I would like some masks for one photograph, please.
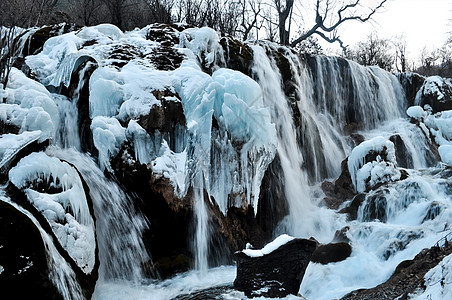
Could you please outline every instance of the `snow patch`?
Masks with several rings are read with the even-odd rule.
[[[295,238],[290,236],[286,234],[283,234],[279,236],[274,240],[266,245],[262,249],[258,250],[252,249],[246,249],[242,250],[243,253],[250,257],[261,257],[270,253],[276,250],[282,246],[295,239]]]

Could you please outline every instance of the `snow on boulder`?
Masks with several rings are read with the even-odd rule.
[[[408,108],[406,112],[409,117],[414,119],[417,120],[422,121],[427,115],[427,114],[422,107],[418,106],[412,106]]]
[[[94,221],[89,208],[82,182],[76,170],[67,163],[53,157],[48,156],[42,152],[38,152],[25,157],[9,172],[9,178],[12,184],[25,192],[28,200],[46,219],[50,225],[58,241],[85,274],[89,274],[94,270],[96,259],[96,246]]]
[[[276,239],[269,243],[264,246],[264,248],[258,250],[249,248],[244,250],[242,250],[242,252],[250,257],[260,257],[269,254],[282,246],[295,239],[295,238],[290,236],[286,234],[285,234],[278,236]]]
[[[96,41],[104,44],[113,41],[117,41],[125,37],[123,32],[116,26],[111,24],[100,24],[95,26],[87,27],[82,28],[76,35],[80,38],[87,40],[96,40]]]
[[[348,159],[348,169],[356,192],[360,193],[380,183],[395,181],[401,179],[401,173],[397,168],[394,144],[390,141],[380,136],[367,141],[364,141],[353,149]]]
[[[244,292],[247,297],[284,297],[290,294],[297,295],[306,269],[310,261],[312,254],[317,249],[317,242],[312,240],[294,238],[287,235],[280,236],[260,250],[256,250],[248,249],[235,253],[235,258],[237,262],[237,276],[234,282],[234,288]]]
[[[438,76],[431,76],[426,78],[422,86],[417,93],[415,99],[414,104],[416,105],[423,106],[427,104],[431,106],[434,113],[437,112],[452,109],[452,79],[443,78]]]
[[[20,128],[20,133],[27,131],[41,131],[39,142],[49,139],[53,139],[55,135],[60,119],[58,108],[52,98],[52,96],[43,85],[33,80],[28,78],[19,70],[13,68],[10,74],[10,78],[6,90],[7,94],[6,103],[0,103],[0,121],[9,124],[14,125]]]

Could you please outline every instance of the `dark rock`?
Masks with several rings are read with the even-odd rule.
[[[408,106],[413,106],[415,105],[415,101],[416,95],[423,84],[425,80],[425,77],[419,74],[415,73],[398,73],[397,76],[405,92],[406,97],[408,104]]]
[[[35,225],[28,217],[8,203],[0,201],[0,246],[0,265],[3,269],[0,273],[0,282],[2,295],[6,297],[14,295],[14,299],[34,299],[38,294],[40,298],[50,299],[64,299],[50,278],[50,271],[48,267],[46,250],[39,230]]]
[[[235,70],[239,71],[251,77],[252,75],[251,69],[253,62],[253,54],[252,50],[248,45],[241,42],[229,36],[227,37],[222,37],[220,41],[220,45],[222,46],[224,54],[226,61],[225,67]]]
[[[259,199],[259,203],[256,216],[256,220],[264,235],[260,239],[260,241],[256,241],[256,235],[251,234],[249,239],[245,242],[251,241],[251,243],[257,247],[263,247],[272,237],[274,229],[284,217],[288,215],[289,211],[289,206],[285,194],[285,181],[282,175],[282,170],[280,158],[278,154],[276,154],[275,158],[270,164],[265,173],[261,185]],[[244,245],[241,246],[243,247],[235,249],[235,251],[243,249]]]
[[[162,103],[159,105],[153,105],[148,115],[139,117],[138,124],[146,130],[149,134],[153,134],[158,129],[161,133],[169,133],[174,130],[177,125],[184,127],[186,122],[182,104],[181,101],[167,100],[164,98],[169,97],[176,97],[179,99],[177,95],[168,90],[164,91],[154,91],[153,93],[156,97]]]
[[[346,242],[339,243],[332,243],[319,246],[314,252],[311,257],[311,261],[315,263],[327,264],[329,263],[342,261],[349,257],[352,251],[352,247]]]
[[[424,277],[427,272],[437,265],[447,256],[452,253],[452,246],[449,245],[445,247],[434,247],[422,250],[412,261],[404,261],[399,264],[391,277],[384,283],[370,289],[363,289],[352,292],[341,298],[345,300],[371,300],[380,299],[384,300],[395,299],[410,299],[409,295],[420,290],[426,290]]]
[[[261,296],[268,297],[284,297],[290,294],[297,295],[302,280],[306,269],[313,253],[317,247],[317,242],[312,240],[300,239],[294,239],[270,253],[261,257],[250,257],[242,252],[238,252],[234,255],[237,262],[237,276],[234,282],[234,288],[244,292],[247,297]]]
[[[364,194],[360,193],[354,197],[348,206],[339,211],[339,213],[344,213],[348,214],[348,220],[356,220],[357,218],[358,210],[361,204],[365,201],[366,197],[366,194]]]
[[[389,140],[393,143],[395,148],[396,160],[399,167],[406,168],[413,168],[413,161],[411,156],[407,154],[408,151],[404,142],[400,136],[401,135],[392,135]]]
[[[352,198],[356,195],[348,168],[348,158],[342,161],[341,166],[342,171],[339,177],[333,183],[326,181],[322,183],[321,187],[325,194],[324,202],[326,206],[332,209],[338,209],[341,204],[345,201]]]
[[[349,231],[350,227],[348,226],[346,226],[340,230],[338,230],[336,231],[333,239],[332,242],[335,243],[343,242],[348,243],[350,242],[350,240],[347,236],[346,233]]]
[[[164,70],[168,71],[177,69],[181,64],[183,60],[183,55],[177,50],[173,47],[178,45],[179,41],[179,31],[184,29],[175,25],[157,24],[153,24],[149,29],[146,36],[147,39],[161,43],[160,47],[154,48],[152,52],[146,55],[145,58],[149,59],[159,70]]]
[[[0,135],[7,134],[18,134],[20,130],[20,127],[14,125],[8,122],[4,122],[3,120],[0,120]]]

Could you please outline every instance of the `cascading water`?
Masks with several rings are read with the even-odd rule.
[[[143,231],[148,227],[145,218],[135,211],[133,203],[128,195],[121,190],[117,184],[107,179],[92,158],[72,149],[60,149],[54,146],[46,151],[47,154],[68,162],[74,165],[88,185],[94,208],[94,212],[96,219],[96,233],[99,250],[100,268],[99,273],[101,279],[126,279],[136,283],[143,279],[143,275],[144,265],[150,261],[149,255],[144,247],[142,235]],[[152,268],[148,271],[153,271]]]
[[[381,137],[392,142],[400,155],[397,159],[400,168],[433,168],[439,159],[430,153],[431,138],[425,130],[403,119],[406,100],[396,77],[375,67],[366,68],[344,59],[320,56],[304,57],[287,48],[268,43],[245,45],[252,49],[251,74],[257,82],[240,73],[215,66],[206,72],[220,46],[218,35],[210,29],[191,29],[182,34],[185,40],[177,47],[185,54],[183,63],[173,71],[159,71],[144,57],[160,46],[157,42],[149,41],[145,30],[124,34],[111,25],[104,25],[54,40],[47,50],[55,46],[57,57],[65,57],[59,72],[44,68],[37,57],[30,63],[44,83],[68,84],[77,60],[85,54],[102,63],[90,79],[91,130],[101,169],[88,154],[83,154],[78,130],[78,100],[90,63],[79,71],[79,82],[71,100],[56,94],[51,95],[59,110],[59,116],[47,102],[44,115],[39,107],[26,108],[48,121],[44,129],[25,119],[18,105],[9,107],[7,113],[26,125],[22,138],[44,139],[52,137],[54,119],[60,120],[54,145],[46,149],[45,154],[67,162],[76,168],[87,185],[94,210],[100,267],[94,299],[147,298],[167,299],[207,287],[230,284],[235,274],[233,266],[209,270],[209,260],[217,249],[212,249],[215,221],[212,210],[227,217],[229,209],[248,210],[246,218],[257,220],[262,177],[276,154],[275,165],[283,187],[280,197],[288,202],[289,212],[273,233],[287,233],[299,237],[314,237],[322,243],[329,243],[337,230],[344,229],[353,246],[353,255],[344,262],[323,266],[312,264],[308,267],[300,292],[310,299],[328,299],[340,297],[354,289],[373,286],[385,281],[400,261],[411,258],[438,238],[450,219],[450,183],[441,169],[430,171],[406,171],[410,178],[397,182],[385,182],[385,187],[368,193],[360,206],[357,220],[350,222],[345,216],[323,206],[324,195],[318,185],[323,179],[337,178],[341,170],[341,163],[355,145],[348,135],[357,132],[366,139]],[[193,209],[194,231],[187,239],[193,246],[195,272],[185,273],[165,281],[151,281],[143,269],[152,263],[143,241],[143,231],[152,227],[136,209],[134,201],[112,180],[106,179],[103,169],[113,174],[113,159],[129,161],[132,168],[145,166],[152,176],[174,188],[174,198],[157,200],[172,206],[188,194],[189,210]],[[153,118],[144,119],[153,107],[162,105],[162,98],[182,105],[184,117],[171,124],[173,132],[161,132],[148,124]],[[53,279],[64,296],[70,294],[76,299],[81,294],[71,273],[52,270]],[[116,47],[131,56],[121,61],[110,55]],[[58,254],[48,250],[53,263],[58,262]],[[129,154],[118,157],[126,147],[134,147]],[[55,63],[52,52],[44,57]],[[25,82],[14,71],[15,81]],[[99,47],[86,42],[97,39]],[[381,270],[376,277],[370,268]],[[219,61],[225,66],[227,60],[223,57]],[[318,286],[328,284],[328,291]],[[42,233],[44,241],[50,245],[46,236]]]

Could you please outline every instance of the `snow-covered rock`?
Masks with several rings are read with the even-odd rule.
[[[359,193],[366,191],[368,189],[373,187],[378,184],[397,180],[401,178],[401,173],[397,168],[397,164],[395,156],[394,144],[390,141],[382,137],[377,137],[363,142],[354,148],[348,159],[348,168],[355,190]]]
[[[234,282],[234,288],[245,292],[246,297],[284,297],[290,294],[298,295],[299,287],[312,254],[318,246],[316,241],[304,239],[296,239],[286,235],[280,236],[260,250],[246,249],[235,254],[235,258],[237,262],[237,276]]]

